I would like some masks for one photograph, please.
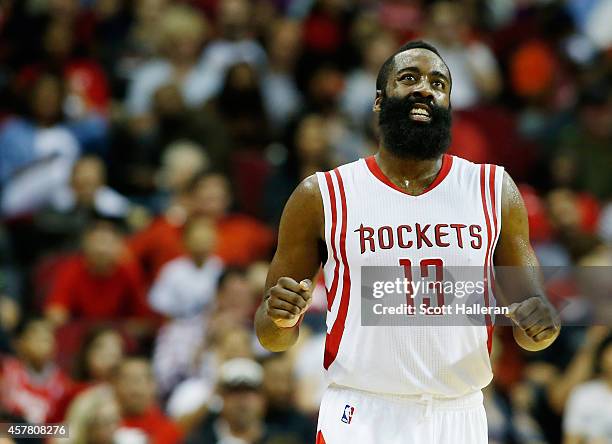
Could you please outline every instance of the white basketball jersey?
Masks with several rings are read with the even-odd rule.
[[[464,395],[484,387],[492,380],[492,374],[489,356],[492,328],[489,317],[486,325],[444,326],[363,326],[361,312],[361,266],[412,266],[427,271],[438,265],[445,267],[471,266],[482,270],[485,283],[482,306],[494,306],[492,259],[501,226],[501,197],[503,168],[493,165],[478,165],[456,156],[444,155],[440,172],[428,189],[418,196],[409,195],[393,184],[379,168],[374,157],[360,160],[317,175],[324,206],[327,259],[323,269],[328,300],[327,329],[324,362],[328,382],[357,389],[381,393],[414,395],[427,394],[452,397]]]

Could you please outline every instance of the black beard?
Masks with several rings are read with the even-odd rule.
[[[379,116],[379,123],[382,140],[385,148],[398,157],[403,158],[411,158],[421,160],[435,159],[447,151],[451,141],[451,110],[434,105],[433,100],[409,96],[405,98],[384,97],[381,102],[381,108]],[[431,119],[429,123],[412,121],[409,114],[413,106],[418,103],[424,104],[430,107]]]

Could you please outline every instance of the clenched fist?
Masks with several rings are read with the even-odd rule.
[[[299,320],[301,315],[307,310],[311,303],[312,297],[313,286],[311,281],[307,279],[303,280],[299,283],[293,279],[286,277],[281,277],[275,286],[270,289],[266,298],[266,313],[278,327],[287,328],[295,326]]]
[[[509,305],[509,312],[507,316],[518,326],[525,336],[535,343],[543,343],[552,342],[558,335],[560,331],[560,321],[558,315],[553,307],[541,297],[532,297],[522,302]],[[540,349],[540,347],[535,348]]]

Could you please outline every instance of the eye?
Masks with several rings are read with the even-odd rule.
[[[440,80],[436,80],[432,82],[432,85],[437,88],[443,89],[445,85],[446,84],[442,81]]]
[[[416,80],[416,78],[413,74],[407,73],[402,75],[401,76],[399,80],[401,81],[408,80],[412,81]]]

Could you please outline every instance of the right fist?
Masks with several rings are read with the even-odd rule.
[[[303,280],[299,283],[293,279],[286,277],[281,277],[275,286],[270,289],[266,301],[266,311],[271,320],[279,327],[283,328],[287,328],[295,326],[299,320],[301,315],[307,310],[311,303],[313,286],[311,281],[307,279]]]

